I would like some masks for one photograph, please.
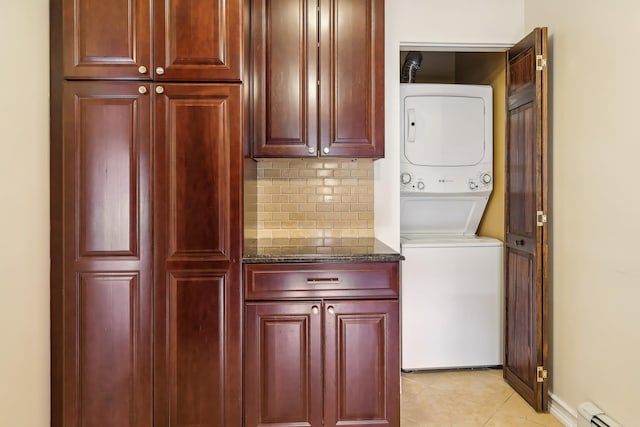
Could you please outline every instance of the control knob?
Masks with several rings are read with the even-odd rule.
[[[474,181],[469,181],[469,188],[472,190],[476,190],[478,188],[478,184]]]
[[[406,173],[401,173],[401,183],[406,185],[410,183],[412,178],[410,174],[405,172]]]
[[[481,176],[481,181],[485,184],[489,184],[492,180],[492,178],[490,174],[488,173],[483,173]]]
[[[417,184],[417,188],[420,190],[424,190],[425,186],[424,182],[420,181]]]

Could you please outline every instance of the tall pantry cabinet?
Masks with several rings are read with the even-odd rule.
[[[138,0],[120,1],[88,0],[51,0],[51,205],[52,427],[240,426],[242,422],[241,296],[240,273],[242,235],[241,202],[244,121],[247,7],[243,0]]]

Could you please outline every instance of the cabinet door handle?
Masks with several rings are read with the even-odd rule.
[[[327,310],[329,314],[333,315],[335,312],[335,310],[333,306],[328,306],[328,309]]]
[[[311,310],[312,312],[312,314],[317,315],[319,312],[319,307],[317,305],[313,305]]]
[[[337,277],[329,277],[327,278],[307,278],[307,284],[311,285],[318,284],[339,284],[341,280]]]

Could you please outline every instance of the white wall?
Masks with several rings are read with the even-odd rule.
[[[0,426],[41,427],[49,425],[49,154],[49,139],[48,76],[49,72],[48,25],[48,0],[0,0],[0,53],[2,60],[0,71],[0,289]]]
[[[640,194],[637,188],[640,153],[640,120],[638,72],[640,68],[640,29],[638,22],[640,3],[635,0],[621,0],[604,4],[596,0],[525,0],[525,27],[548,26],[552,50],[550,61],[551,78],[553,178],[553,293],[552,392],[574,409],[581,401],[592,400],[623,426],[637,426],[640,418],[640,253]]]
[[[451,0],[447,1],[435,0],[387,0],[385,12],[385,104],[385,159],[374,161],[375,175],[375,231],[377,237],[396,249],[399,249],[399,89],[400,74],[399,55],[401,45],[412,44],[513,44],[524,35],[524,0]]]

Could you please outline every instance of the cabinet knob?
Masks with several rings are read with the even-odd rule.
[[[315,148],[313,147],[309,147],[308,150],[309,154],[314,154],[315,152]]]
[[[335,312],[335,310],[333,306],[329,306],[327,310],[329,314],[333,315]]]
[[[330,151],[329,147],[324,147],[323,149],[323,153],[326,154],[328,154]]]
[[[156,86],[155,91],[157,94],[161,94],[164,93],[164,89],[163,86]]]
[[[162,67],[157,67],[156,70],[156,74],[161,75],[163,75],[165,71],[164,70]]]
[[[315,305],[313,305],[311,310],[314,315],[318,314],[319,312],[319,307]]]
[[[138,92],[141,94],[146,94],[147,92],[147,88],[145,86],[141,86],[138,88]]]
[[[140,74],[145,74],[147,71],[147,67],[145,66],[139,66],[138,70]]]

